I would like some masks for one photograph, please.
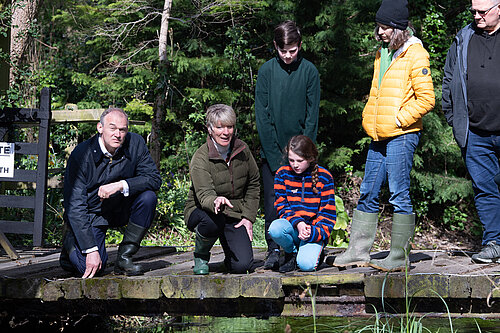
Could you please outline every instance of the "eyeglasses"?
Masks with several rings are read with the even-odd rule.
[[[483,17],[487,15],[489,11],[495,7],[499,6],[499,4],[496,4],[491,7],[485,10],[480,10],[474,9],[471,7],[470,6],[469,11],[474,17],[476,14],[476,13]]]

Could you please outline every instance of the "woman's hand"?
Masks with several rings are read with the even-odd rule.
[[[248,219],[244,218],[239,222],[239,223],[234,226],[236,228],[243,226],[245,227],[248,235],[251,242],[253,241],[253,225]]]
[[[233,206],[230,201],[226,198],[222,196],[218,196],[214,201],[214,210],[215,214],[218,214],[222,209],[222,205],[226,205],[232,208],[233,208]]]
[[[306,224],[305,222],[299,222],[297,225],[297,229],[299,233],[298,238],[305,241],[309,239],[311,234],[311,226]]]

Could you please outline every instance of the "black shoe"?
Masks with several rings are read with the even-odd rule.
[[[490,241],[483,247],[479,253],[475,254],[471,257],[472,261],[478,263],[495,263],[500,262],[500,245],[498,245],[496,241]]]
[[[326,249],[323,249],[320,255],[317,267],[318,270],[319,268],[322,264],[324,261],[326,255],[325,250]]]
[[[296,264],[296,259],[297,253],[285,253],[284,259],[285,259],[282,265],[280,265],[279,270],[280,273],[284,273],[289,272],[296,270],[297,265]]]
[[[279,266],[280,250],[278,249],[273,249],[268,251],[266,257],[265,262],[263,268],[265,269],[274,270],[278,270]]]

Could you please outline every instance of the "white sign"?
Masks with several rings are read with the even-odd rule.
[[[14,176],[14,157],[15,151],[14,143],[0,142],[0,177],[4,177],[13,178]]]

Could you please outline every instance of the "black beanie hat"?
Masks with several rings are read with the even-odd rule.
[[[381,5],[379,9],[376,14],[376,22],[385,25],[402,30],[405,30],[408,26],[408,22],[409,14],[407,6],[409,1],[405,0],[383,0]]]

